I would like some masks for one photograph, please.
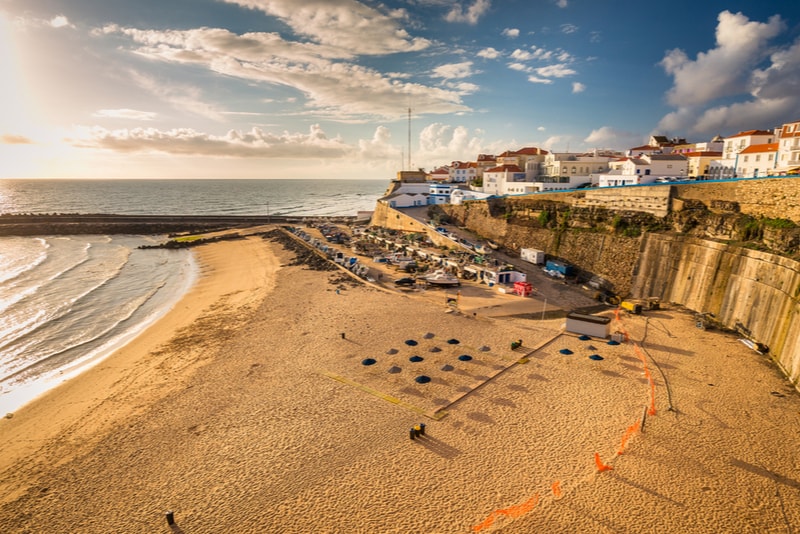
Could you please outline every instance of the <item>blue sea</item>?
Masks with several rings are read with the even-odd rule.
[[[198,270],[191,250],[138,249],[139,245],[162,243],[164,236],[102,235],[67,236],[0,237],[0,415],[10,413],[56,385],[95,364],[126,343],[167,312],[196,281]],[[390,182],[385,180],[0,180],[0,214],[62,213],[148,215],[265,215],[320,216],[354,215],[359,211],[371,211]]]

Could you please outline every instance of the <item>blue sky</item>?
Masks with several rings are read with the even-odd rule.
[[[424,168],[531,145],[553,150],[625,149],[644,143],[652,133],[700,141],[749,129],[769,129],[800,118],[800,1],[675,1],[664,4],[586,0],[211,0],[0,0],[0,68],[4,74],[0,105],[0,178],[391,178],[402,167]],[[408,107],[411,111],[410,159],[408,137]]]

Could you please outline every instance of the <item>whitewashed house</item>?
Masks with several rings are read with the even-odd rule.
[[[451,164],[449,168],[449,182],[467,184],[472,183],[478,176],[478,166],[476,162],[464,162],[456,161]]]
[[[775,132],[763,130],[750,130],[741,132],[725,138],[723,143],[722,158],[713,162],[709,170],[709,178],[714,179],[724,179],[737,177],[736,171],[738,164],[739,153],[751,145],[766,144],[774,143],[776,137]]]
[[[800,174],[800,121],[795,121],[783,125],[780,129],[778,135],[778,157],[777,172],[782,175],[791,174]]]
[[[428,204],[437,205],[450,203],[451,195],[452,190],[456,187],[454,184],[448,182],[442,183],[436,183],[432,182],[429,184],[428,199]]]
[[[598,186],[603,187],[612,187],[653,183],[659,180],[680,180],[687,177],[688,167],[687,158],[679,154],[653,154],[635,158],[626,158],[621,164],[617,170],[598,176]]]
[[[736,176],[743,178],[755,178],[760,177],[773,176],[777,173],[776,169],[778,165],[778,153],[779,143],[769,143],[767,144],[753,144],[744,149],[739,152],[737,161]]]

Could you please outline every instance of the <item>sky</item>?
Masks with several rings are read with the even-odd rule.
[[[653,133],[700,142],[750,129],[771,129],[800,119],[800,1],[675,1],[659,4],[628,1],[563,0],[0,0],[0,178],[334,178],[393,179],[398,170],[426,168],[532,146],[554,151],[623,150],[644,144]]]

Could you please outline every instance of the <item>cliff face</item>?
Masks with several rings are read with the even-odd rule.
[[[520,248],[535,248],[575,265],[585,275],[604,278],[618,295],[636,298],[655,296],[698,312],[712,313],[720,326],[737,330],[770,348],[771,355],[796,385],[800,379],[800,264],[796,260],[800,254],[800,179],[775,179],[720,183],[625,188],[515,197],[468,202],[459,206],[442,206],[444,213],[455,222],[518,253]]]

